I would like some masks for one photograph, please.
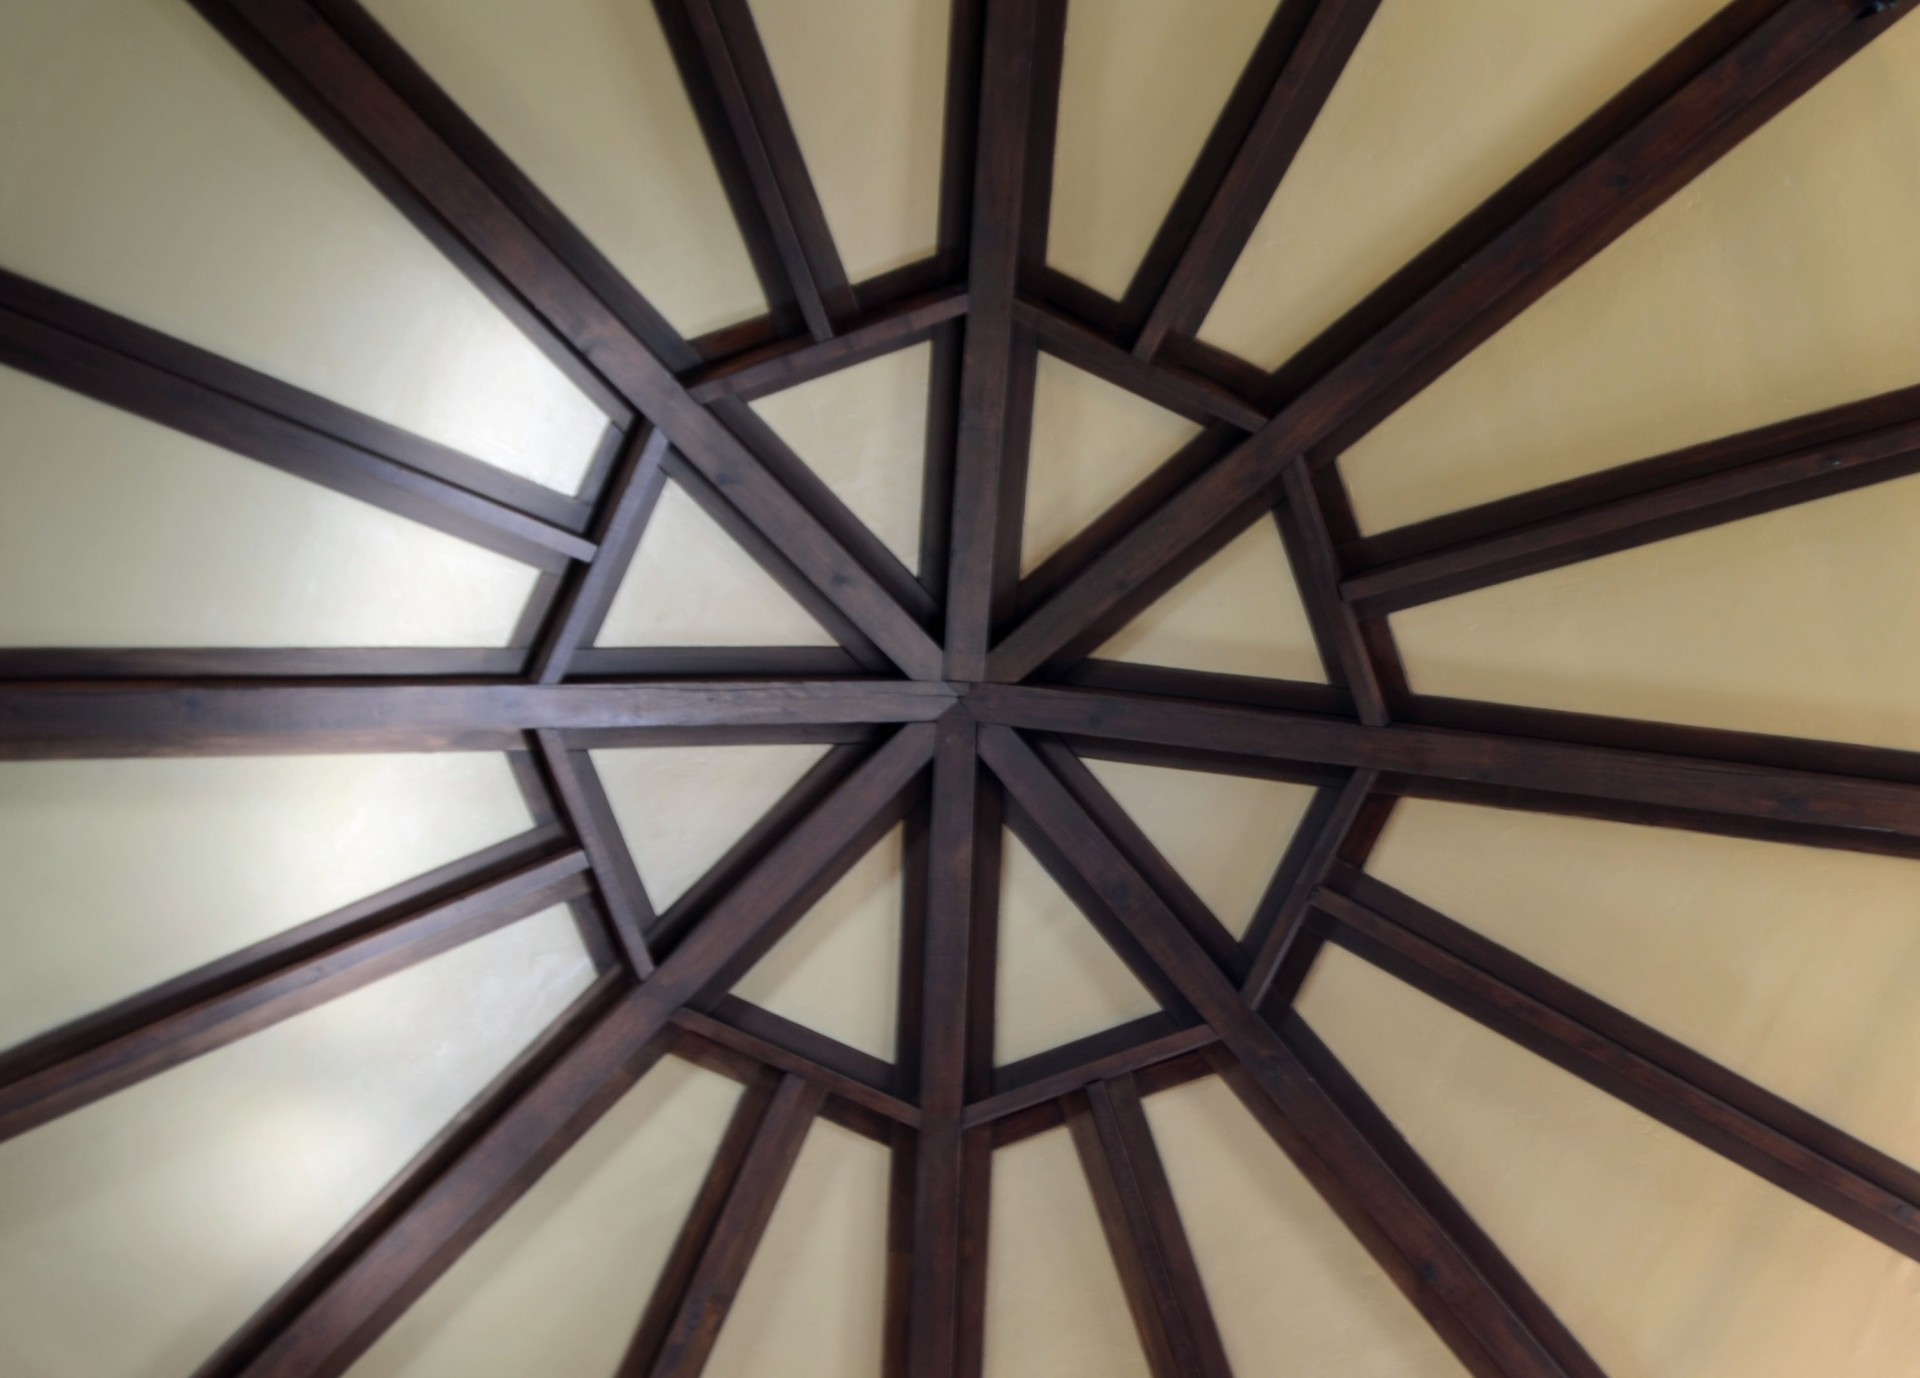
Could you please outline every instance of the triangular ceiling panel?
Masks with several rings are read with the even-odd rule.
[[[890,1062],[894,1058],[902,929],[902,828],[897,827],[845,874],[733,988],[733,993],[782,1016]]]
[[[824,745],[767,745],[655,747],[593,751],[590,756],[653,905],[663,912],[718,861],[826,752]]]
[[[1501,0],[1384,0],[1202,327],[1201,338],[1267,367],[1276,367],[1500,188],[1503,184],[1723,7],[1723,0],[1624,0],[1574,8]]]
[[[1304,995],[1303,1013],[1450,1189],[1608,1373],[1668,1378],[1799,1378],[1818,1373],[1860,1378],[1904,1378],[1920,1335],[1913,1262],[1338,949],[1325,953]]]
[[[1342,459],[1363,528],[1381,529],[1919,382],[1920,246],[1901,229],[1920,215],[1920,180],[1913,177],[1913,129],[1920,124],[1920,25],[1900,24],[1758,131],[1382,425]]]
[[[531,823],[503,756],[478,754],[11,762],[0,765],[0,870],[9,880],[0,907],[0,1049],[299,924],[525,831]]]
[[[1001,878],[994,1034],[996,1064],[1005,1064],[1160,1010],[1160,1005],[1025,845],[1010,833],[1005,836]]]
[[[879,7],[862,0],[811,0],[805,5],[755,0],[753,16],[846,274],[855,282],[930,256],[936,248],[950,11],[946,0],[897,0]]]
[[[918,570],[931,345],[924,344],[893,352],[760,399],[752,407],[910,570]]]
[[[670,1057],[659,1063],[566,1153],[350,1370],[352,1378],[522,1378],[536,1373],[554,1378],[603,1378],[616,1372],[631,1342],[656,1280],[710,1166],[742,1091],[737,1083]]]
[[[594,975],[568,914],[555,908],[186,1064],[0,1145],[0,1326],[9,1372],[118,1378],[189,1372],[211,1354],[583,989]]]
[[[1050,265],[1114,298],[1122,297],[1272,14],[1275,0],[1219,0],[1203,6],[1169,5],[1157,0],[1101,0],[1093,4],[1068,5],[1048,246]]]
[[[462,0],[371,0],[370,10],[557,206],[680,332],[691,337],[766,312],[765,301],[653,4],[623,0],[544,0],[540,5],[474,5]]]
[[[797,602],[676,483],[668,481],[646,525],[637,552],[614,597],[595,644],[608,647],[779,645],[833,645],[831,635]]]
[[[1236,935],[1243,935],[1314,795],[1311,787],[1259,778],[1220,775],[1089,759],[1085,764],[1224,925]]]
[[[1021,554],[1023,576],[1042,563],[1200,432],[1199,425],[1043,352],[1039,357],[1035,390]]]
[[[876,1378],[882,1370],[888,1265],[888,1204],[891,1164],[889,1149],[826,1120],[815,1119],[702,1373],[706,1378]]]
[[[1101,658],[1183,669],[1310,682],[1324,682],[1326,675],[1276,524],[1265,516],[1132,620],[1094,653]]]
[[[1230,1362],[1236,1373],[1339,1374],[1344,1378],[1464,1378],[1465,1369],[1222,1080],[1210,1078],[1148,1097],[1144,1108]]]
[[[0,629],[0,646],[348,646],[505,645],[537,577],[532,567],[31,377],[0,367]]]
[[[24,0],[7,6],[7,39],[0,50],[0,253],[5,268],[551,486],[570,490],[585,471],[606,423],[601,413],[189,5],[95,0]]]

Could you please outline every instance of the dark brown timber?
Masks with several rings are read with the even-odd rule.
[[[537,755],[563,819],[585,853],[614,934],[632,974],[641,981],[653,973],[655,963],[646,939],[657,918],[607,797],[588,753],[568,749],[557,733],[545,729],[534,734]]]
[[[939,288],[880,308],[850,323],[829,339],[791,338],[774,341],[702,370],[687,381],[691,397],[706,404],[726,397],[749,402],[930,339],[938,325],[965,315],[969,300],[964,286]]]

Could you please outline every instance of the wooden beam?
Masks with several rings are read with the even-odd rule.
[[[1066,1116],[1154,1378],[1231,1378],[1231,1369],[1133,1079],[1124,1074],[1092,1084],[1067,1100]]]
[[[1309,467],[1303,461],[1288,466],[1283,474],[1286,509],[1298,546],[1299,597],[1319,615],[1316,624],[1333,652],[1329,675],[1350,689],[1360,722],[1380,727],[1391,720],[1383,680],[1373,660],[1357,616],[1342,599],[1340,558]]]
[[[1432,996],[1910,1258],[1920,1258],[1920,1174],[1416,901],[1361,873],[1342,870],[1315,897],[1315,909],[1337,922],[1329,938]]]
[[[587,752],[568,749],[557,732],[542,730],[533,734],[537,757],[565,823],[587,857],[593,878],[626,963],[636,979],[645,980],[656,967],[647,938],[658,919],[612,808]]]
[[[1264,424],[1268,413],[1224,385],[1201,374],[1177,366],[1141,360],[1108,335],[1050,305],[1019,298],[1012,309],[1016,324],[1036,333],[1043,348],[1050,353],[1162,407],[1204,424],[1219,421],[1252,433]]]
[[[1039,1105],[1058,1100],[1095,1083],[1118,1075],[1138,1072],[1209,1047],[1218,1037],[1204,1024],[1184,1024],[1164,1013],[1157,1013],[995,1069],[992,1094],[969,1103],[964,1121],[969,1129],[989,1125]]]
[[[1657,68],[1651,98],[1644,83],[1633,91],[1634,120],[1608,112],[1601,137],[1575,140],[1580,160],[1521,204],[1501,204],[1502,218],[1452,264],[1289,400],[1265,427],[1120,538],[1055,595],[1024,618],[991,653],[991,679],[1022,680],[1114,610],[1126,608],[1142,584],[1192,566],[1196,554],[1254,521],[1275,499],[1285,468],[1303,456],[1323,467],[1385,416],[1633,225],[1906,12],[1912,0],[1866,15],[1855,0],[1777,0],[1767,6],[1737,1],[1683,49],[1685,71]]]
[[[894,1069],[888,1063],[733,996],[700,1002],[708,1008],[687,1007],[673,1014],[673,1023],[683,1031],[728,1050],[776,1072],[803,1077],[833,1097],[868,1110],[897,1124],[913,1127],[919,1123],[919,1109],[893,1092]]]
[[[686,380],[690,394],[697,402],[708,403],[729,397],[746,403],[929,340],[938,325],[964,316],[969,306],[966,287],[955,285],[936,289],[880,308],[848,322],[829,339],[785,338],[762,345],[700,370]]]

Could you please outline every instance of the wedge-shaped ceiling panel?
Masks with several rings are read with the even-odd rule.
[[[835,645],[827,631],[705,513],[678,484],[670,481],[664,488],[595,642],[599,646]]]
[[[1023,843],[1009,833],[1005,839],[1001,880],[994,1034],[996,1064],[1008,1063],[1160,1010],[1159,1004]]]
[[[1043,352],[1039,357],[1033,411],[1021,554],[1022,575],[1034,569],[1201,432],[1196,424]]]
[[[827,751],[818,745],[746,745],[597,750],[590,755],[652,903],[663,912],[718,861]]]
[[[775,1013],[886,1060],[894,1058],[902,930],[902,829],[897,827],[850,869],[736,985],[732,992]]]
[[[1814,1373],[1879,1378],[1908,1374],[1920,1335],[1920,1266],[1339,950],[1324,955],[1304,996],[1304,1014],[1468,1210],[1609,1374],[1646,1378],[1799,1378]]]
[[[1601,822],[1409,800],[1397,808],[1368,869],[1382,879],[1797,1104],[1909,1162],[1920,1162],[1920,1111],[1912,1097],[1920,1015],[1909,995],[1920,978],[1920,925],[1914,921],[1920,870],[1912,861]]]
[[[861,0],[756,0],[750,7],[846,274],[855,282],[928,256],[936,249],[950,14],[946,0],[901,0],[877,7]]]
[[[1091,760],[1086,764],[1172,865],[1232,933],[1243,935],[1314,795],[1311,788],[1285,782]]]
[[[585,987],[593,973],[567,913],[558,908],[519,923],[0,1145],[0,1370],[41,1378],[135,1378],[191,1372],[315,1252]]]
[[[916,570],[919,563],[931,345],[922,343],[768,396],[752,404],[755,410],[909,569]]]
[[[1897,25],[1516,320],[1361,443],[1343,460],[1363,527],[1377,530],[1920,381],[1920,345],[1911,326],[1920,309],[1920,247],[1903,228],[1920,216],[1920,180],[1913,176],[1913,130],[1920,125],[1920,25]]]
[[[1920,480],[1910,478],[1717,527],[1395,614],[1391,619],[1414,689],[1424,692],[1786,735],[1847,740],[1908,749],[1920,748],[1920,704],[1912,691],[1920,663],[1920,558],[1913,535],[1920,527]]]
[[[705,1378],[880,1378],[887,1288],[887,1230],[891,1155],[883,1146],[825,1120],[814,1121],[704,1369]]]
[[[1603,5],[1555,6],[1520,0],[1384,0],[1201,329],[1201,338],[1268,367],[1277,366],[1434,241],[1720,9],[1724,0],[1619,0]]]
[[[537,576],[531,567],[23,374],[0,368],[0,644],[43,646],[263,646],[500,645],[508,640]]]
[[[597,409],[191,8],[173,0],[9,0],[0,24],[0,265],[309,390],[553,486],[570,489],[584,472],[605,422]]]
[[[1337,1373],[1346,1378],[1461,1378],[1465,1371],[1427,1323],[1222,1081],[1209,1078],[1147,1098],[1145,1109],[1228,1356],[1236,1372],[1298,1378]]]
[[[0,908],[0,1047],[8,1046],[300,923],[357,901],[521,832],[531,824],[502,755],[435,755],[12,762],[0,765],[0,869],[9,879]]]
[[[1132,620],[1094,653],[1102,658],[1184,669],[1322,683],[1326,676],[1287,556],[1274,523],[1265,516]]]
[[[442,1277],[351,1370],[352,1378],[521,1378],[536,1373],[557,1378],[604,1378],[618,1370],[683,1221],[707,1173],[742,1089],[737,1083],[669,1057],[647,1074]]]
[[[1068,7],[1048,248],[1049,264],[1115,298],[1122,297],[1275,8],[1275,0],[1220,0],[1204,6],[1167,5],[1157,0],[1102,0]]]
[[[622,0],[527,0],[478,6],[459,0],[372,0],[371,11],[502,149],[676,328],[690,337],[766,311],[765,301],[653,5]]]

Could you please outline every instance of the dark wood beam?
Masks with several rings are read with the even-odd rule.
[[[980,731],[980,753],[1010,793],[1060,847],[1116,920],[1121,923],[1218,1035],[1231,1081],[1270,1132],[1337,1206],[1367,1227],[1367,1237],[1418,1305],[1471,1370],[1504,1378],[1575,1378],[1451,1237],[1336,1107],[1273,1028],[1249,1005],[1120,850],[1077,805],[1036,753],[1007,727],[985,726]]]
[[[1737,0],[1683,49],[1582,132],[1547,156],[1556,176],[1521,175],[1530,196],[1499,198],[1498,223],[1476,227],[1470,243],[1452,244],[1444,268],[1422,267],[1419,288],[1292,396],[1267,425],[1122,536],[1055,595],[1016,625],[991,655],[991,678],[1008,681],[1024,678],[1109,615],[1133,608],[1141,586],[1189,570],[1227,535],[1242,529],[1274,502],[1286,467],[1302,457],[1322,467],[1427,384],[1906,13],[1912,0],[1864,13],[1856,0]]]
[[[636,979],[643,980],[652,974],[655,964],[646,936],[654,929],[657,917],[594,766],[586,751],[570,750],[555,731],[544,730],[534,733],[534,750],[562,819],[584,852],[615,938],[619,944],[626,963]]]
[[[1256,404],[1209,377],[1182,367],[1139,359],[1109,335],[1052,306],[1020,298],[1013,306],[1015,324],[1034,332],[1049,353],[1164,408],[1201,423],[1224,422],[1248,433],[1260,429],[1268,417]]]
[[[937,325],[965,316],[969,299],[964,285],[938,288],[877,309],[847,323],[829,339],[791,338],[775,340],[699,370],[687,380],[690,395],[698,402],[709,403],[729,397],[746,403],[932,339]]]
[[[1066,1116],[1154,1378],[1231,1378],[1231,1369],[1132,1076],[1124,1074],[1092,1084],[1067,1100]]]
[[[1337,923],[1329,938],[1441,1001],[1909,1257],[1920,1258],[1920,1174],[1411,898],[1362,873],[1341,869],[1315,897],[1315,908]]]
[[[672,1022],[683,1031],[728,1050],[775,1072],[800,1076],[817,1085],[830,1096],[861,1107],[896,1124],[915,1127],[920,1119],[918,1108],[893,1092],[894,1068],[884,1061],[730,995],[675,1012]]]
[[[1351,692],[1360,721],[1368,725],[1383,726],[1390,720],[1386,691],[1358,618],[1342,598],[1340,557],[1311,471],[1303,461],[1288,466],[1282,476],[1288,526],[1295,540],[1291,543],[1301,602],[1318,615],[1314,621],[1326,651],[1331,651],[1330,675]]]
[[[1185,1024],[1164,1013],[1153,1014],[995,1069],[991,1094],[969,1103],[964,1120],[968,1128],[990,1125],[1031,1108],[1063,1098],[1094,1083],[1123,1074],[1134,1073],[1201,1050],[1217,1041],[1217,1036],[1205,1024]]]

